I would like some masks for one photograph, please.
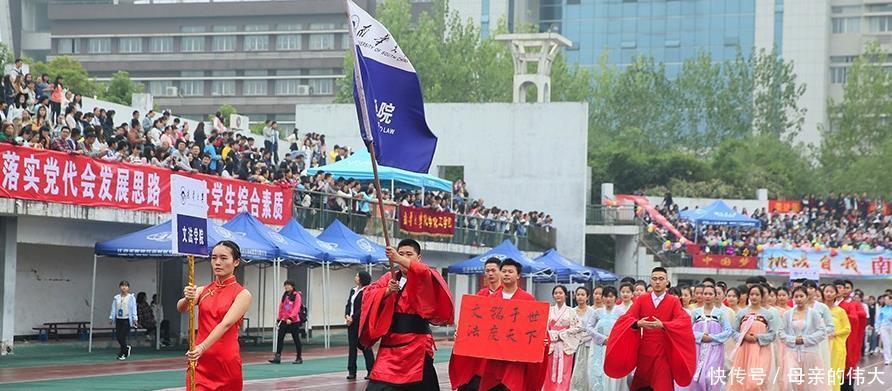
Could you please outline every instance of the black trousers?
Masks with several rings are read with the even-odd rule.
[[[457,391],[479,391],[480,381],[480,377],[475,375],[470,382],[464,385],[458,387]],[[511,391],[508,388],[501,384],[494,387],[487,391]]]
[[[348,328],[348,359],[347,368],[350,375],[355,375],[357,371],[357,362],[358,350],[362,350],[366,366],[367,373],[370,373],[374,364],[375,359],[373,350],[370,348],[363,347],[359,345],[358,332],[358,327],[350,326]]]
[[[299,336],[299,326],[293,323],[289,325],[283,322],[279,325],[278,333],[277,354],[281,355],[284,345],[284,340],[287,333],[290,333],[295,344],[296,350],[296,358],[302,358],[302,347]]]
[[[433,365],[433,357],[426,356],[425,359],[423,369],[423,377],[421,382],[403,385],[399,384],[393,384],[371,380],[370,381],[366,391],[424,391],[439,390],[439,383],[436,371]]]
[[[118,357],[127,355],[127,340],[129,335],[130,329],[130,324],[129,319],[118,319],[116,318],[115,322],[117,342],[119,343],[120,347]]]

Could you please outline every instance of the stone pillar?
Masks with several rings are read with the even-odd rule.
[[[12,354],[13,350],[13,342],[15,331],[15,318],[17,255],[17,217],[5,217],[0,220],[0,239],[3,245],[2,260],[0,260],[0,317],[0,355]]]
[[[514,72],[513,99],[514,103],[526,103],[528,89],[532,87],[536,87],[536,103],[545,103],[550,102],[551,86],[551,67],[561,46],[569,47],[573,44],[565,37],[556,33],[551,32],[547,33],[513,34],[498,35],[495,40],[508,42],[512,52],[514,63]],[[529,69],[535,67],[535,72]]]

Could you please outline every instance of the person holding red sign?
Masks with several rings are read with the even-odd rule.
[[[500,270],[501,260],[495,257],[491,257],[485,261],[484,268],[484,275],[487,286],[477,292],[477,296],[491,296],[495,294],[501,286],[501,279]]]
[[[470,368],[459,368],[454,372],[450,367],[450,377],[453,389],[458,389],[470,391],[496,391],[541,391],[545,376],[545,356],[542,356],[542,362],[536,363],[516,362],[487,359],[483,361],[479,374],[479,384],[461,382],[474,376],[467,373]],[[535,297],[518,286],[518,282],[522,268],[521,264],[511,258],[507,258],[501,262],[500,269],[502,286],[493,296],[507,300],[525,300],[536,301]]]
[[[477,390],[485,363],[484,359],[459,355],[453,353],[450,358],[449,365],[449,375],[453,388],[463,391],[470,391]],[[477,296],[491,297],[496,295],[501,287],[501,281],[500,269],[501,261],[495,257],[490,257],[485,261],[484,268],[484,274],[487,286],[477,292]]]
[[[398,274],[387,273],[364,290],[359,335],[360,345],[370,347],[380,341],[377,359],[371,373],[367,391],[390,390],[415,390],[422,391],[439,389],[439,383],[433,364],[434,342],[429,324],[448,325],[453,323],[454,307],[448,286],[439,273],[422,263],[421,247],[416,240],[403,239],[396,248],[387,247],[386,254],[390,261],[400,266]]]
[[[696,349],[691,319],[678,298],[667,294],[667,289],[669,284],[668,273],[665,268],[657,267],[652,270],[651,277],[652,292],[640,296],[623,316],[618,319],[608,338],[604,369],[606,374],[613,378],[623,378],[635,369],[631,389],[651,388],[655,391],[670,391],[674,389],[673,381],[683,387],[690,385],[696,366]]]

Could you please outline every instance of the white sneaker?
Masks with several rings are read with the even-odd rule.
[[[127,348],[127,352],[125,358],[130,356],[131,351],[132,347],[128,345]]]
[[[122,356],[119,356],[117,359],[120,361],[126,360],[126,357]]]

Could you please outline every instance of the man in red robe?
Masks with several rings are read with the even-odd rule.
[[[449,367],[450,379],[454,388],[460,391],[474,391],[478,389],[480,378],[485,360],[480,358],[457,355],[453,353],[449,362]],[[476,295],[486,297],[494,296],[499,290],[501,286],[501,277],[499,272],[501,261],[495,257],[490,257],[485,261],[484,268],[484,275],[486,286],[477,292]]]
[[[846,363],[844,371],[845,376],[845,380],[840,389],[844,391],[854,389],[852,376],[853,372],[861,358],[863,349],[863,344],[867,322],[867,315],[862,305],[852,300],[851,296],[853,289],[853,283],[849,280],[835,280],[834,283],[839,293],[839,297],[836,304],[845,311],[849,320],[851,327],[851,332],[846,341]]]
[[[617,320],[608,338],[604,366],[605,374],[613,378],[623,378],[636,368],[632,383],[631,390],[651,389],[655,391],[674,391],[673,381],[682,387],[688,386],[691,382],[696,366],[696,348],[690,316],[684,310],[679,299],[666,293],[669,283],[667,271],[661,267],[657,267],[652,270],[651,277],[652,292],[638,297],[626,313]]]
[[[453,355],[461,359],[455,364],[450,361],[450,379],[452,383],[452,388],[464,391],[482,391],[499,390],[522,391],[540,391],[545,380],[546,366],[545,361],[547,350],[544,350],[542,361],[538,363],[515,362],[486,359],[479,359],[478,364],[467,361],[468,357]],[[508,300],[531,300],[535,301],[535,297],[518,286],[522,265],[510,257],[501,262],[500,269],[502,287],[491,296]]]
[[[434,345],[430,325],[449,325],[453,323],[453,302],[447,285],[440,274],[421,262],[421,247],[415,240],[405,239],[400,242],[396,249],[388,246],[386,253],[390,260],[399,266],[399,272],[386,274],[366,288],[363,293],[362,318],[359,335],[361,345],[370,347],[380,341],[377,360],[372,370],[367,390],[411,390],[423,391],[439,389],[439,382],[433,365]]]
[[[495,257],[490,257],[485,261],[484,268],[484,276],[486,284],[487,285],[477,292],[477,296],[492,296],[500,288],[501,284],[500,266],[501,260]]]

